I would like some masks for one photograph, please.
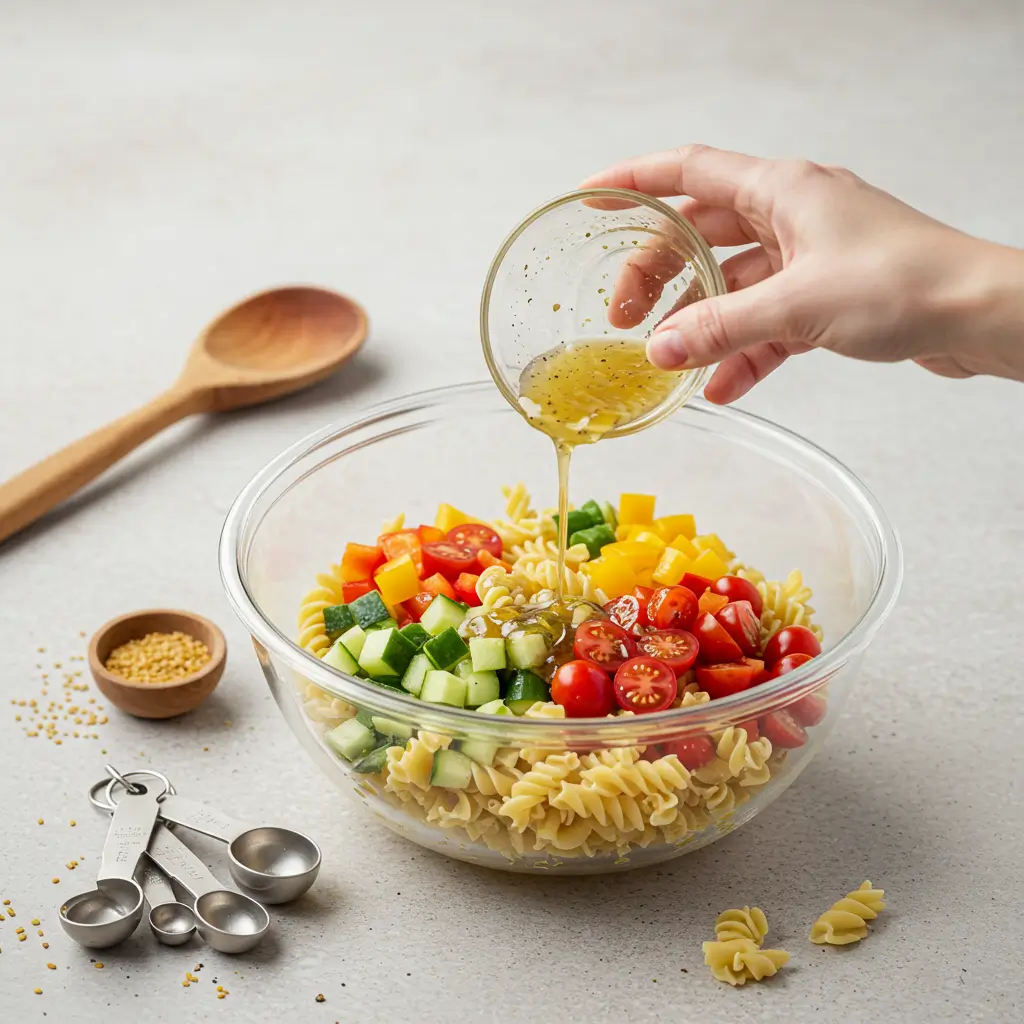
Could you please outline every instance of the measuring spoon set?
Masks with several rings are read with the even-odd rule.
[[[256,947],[270,927],[270,917],[264,905],[284,903],[298,898],[310,888],[319,873],[322,852],[308,836],[280,826],[242,824],[208,806],[179,797],[167,777],[155,771],[137,771],[123,775],[106,765],[110,777],[90,787],[90,802],[112,816],[94,889],[68,898],[59,907],[60,924],[71,938],[87,948],[107,948],[126,940],[137,928],[148,903],[150,925],[159,942],[173,946],[187,942],[196,931],[211,948],[226,953],[241,953]],[[171,830],[176,825],[227,843],[229,870],[236,889],[226,888]],[[191,905],[178,901],[170,879],[191,897]]]

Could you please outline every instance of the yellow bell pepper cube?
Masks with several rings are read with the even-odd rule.
[[[615,530],[616,541],[625,541],[629,539],[630,532],[635,528],[627,524],[617,526]]]
[[[715,580],[720,577],[728,574],[728,566],[715,551],[708,549],[702,552],[692,564],[691,572],[707,579]]]
[[[660,552],[664,551],[667,546],[666,542],[656,535],[648,530],[642,530],[634,537],[630,537],[630,540],[649,545],[654,549]]]
[[[654,495],[631,494],[621,494],[618,512],[618,523],[627,525],[638,524],[648,525],[652,523],[656,499]]]
[[[435,521],[435,527],[447,533],[452,529],[458,526],[470,523],[478,523],[482,521],[464,513],[451,505],[442,503],[439,507]]]
[[[692,563],[681,551],[668,547],[662,553],[661,558],[653,572],[653,580],[664,586],[674,586],[680,582]]]
[[[608,545],[602,548],[602,556],[623,558],[637,572],[643,569],[653,569],[660,557],[660,552],[650,545],[635,541],[623,541]]]
[[[376,571],[374,578],[385,604],[392,608],[418,594],[420,590],[420,581],[415,564],[408,553],[386,563]]]
[[[671,542],[674,537],[681,534],[690,541],[696,536],[696,526],[694,516],[687,514],[681,514],[672,516],[660,517],[651,523],[653,530],[667,543]]]
[[[590,577],[594,585],[603,591],[609,599],[618,597],[631,591],[634,585],[635,572],[627,559],[614,555],[606,557],[602,555],[597,559],[583,563],[582,568]]]
[[[689,540],[684,534],[679,534],[669,543],[669,547],[673,548],[681,552],[691,560],[696,560],[700,553],[700,551],[691,540]]]
[[[693,538],[695,546],[703,551],[708,550],[714,551],[723,561],[728,562],[735,558],[735,553],[729,550],[721,539],[714,533],[704,535]]]
[[[655,584],[653,578],[653,574],[651,569],[646,569],[638,573],[635,582],[635,586],[640,586],[648,588],[654,588]]]

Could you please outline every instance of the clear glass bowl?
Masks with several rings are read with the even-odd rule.
[[[503,514],[502,485],[523,481],[541,506],[551,503],[556,485],[549,439],[528,429],[488,381],[411,395],[377,407],[350,423],[325,428],[288,449],[257,474],[232,506],[220,541],[220,569],[230,602],[250,633],[269,685],[291,729],[328,778],[397,832],[430,849],[462,860],[506,870],[582,873],[620,870],[659,862],[707,845],[749,820],[793,783],[833,727],[856,679],[865,650],[893,606],[901,580],[902,558],[895,531],[874,497],[845,467],[805,440],[754,416],[694,401],[649,431],[579,449],[573,467],[572,490],[577,500],[636,492],[656,493],[662,513],[693,512],[701,529],[718,533],[746,562],[776,580],[798,567],[814,593],[815,620],[825,631],[825,652],[799,670],[726,699],[654,714],[603,719],[556,720],[499,717],[423,703],[335,671],[296,644],[298,608],[349,542],[375,539],[383,520],[404,511],[410,522],[432,522],[438,502],[448,502],[486,519]],[[531,810],[508,817],[500,812],[505,799],[482,778],[464,792],[429,787],[430,746],[470,738],[505,749],[530,748],[532,760],[549,754],[591,765],[625,760],[635,766],[617,776],[629,790],[582,815],[552,807],[543,791]],[[711,736],[794,703],[812,692],[827,696],[827,713],[800,749],[774,750],[765,765],[723,781],[672,781],[657,775],[652,745]],[[324,732],[352,713],[352,706],[392,719],[414,732],[424,764],[414,765],[404,789],[382,775],[358,775],[323,742]],[[631,832],[624,818],[640,810],[646,825]]]

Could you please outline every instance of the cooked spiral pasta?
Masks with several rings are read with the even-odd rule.
[[[525,831],[535,810],[541,810],[540,805],[559,789],[562,781],[578,767],[580,761],[574,752],[552,755],[534,764],[532,769],[514,783],[509,797],[503,802],[499,814],[510,819],[512,826],[519,832]]]
[[[706,963],[716,979],[734,986],[742,986],[751,980],[760,981],[764,978],[772,976],[789,960],[789,954],[783,950],[761,949],[757,943],[749,939],[738,938],[725,941],[705,941],[702,946]]]
[[[760,908],[745,906],[740,909],[730,909],[720,913],[715,922],[715,935],[717,941],[727,941],[735,939],[751,940],[760,946],[763,942],[768,930],[767,918]]]
[[[793,570],[783,582],[766,580],[762,573],[746,567],[738,567],[734,573],[754,584],[762,598],[761,633],[763,642],[784,626],[806,625],[821,639],[821,629],[810,620],[815,610],[807,603],[811,597],[811,590],[804,585],[802,575],[798,570]]]
[[[322,657],[331,646],[325,630],[323,615],[324,608],[342,603],[343,599],[342,582],[339,566],[331,566],[330,572],[318,574],[316,578],[317,586],[306,594],[301,603],[298,615],[298,644],[318,657]]]
[[[875,919],[881,911],[885,909],[884,890],[873,888],[870,881],[864,881],[861,886],[836,903],[816,920],[810,931],[810,941],[820,944],[843,945],[859,941],[866,937],[868,931],[866,922]]]

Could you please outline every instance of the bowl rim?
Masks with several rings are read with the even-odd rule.
[[[413,392],[369,406],[350,419],[329,424],[306,435],[272,459],[250,479],[231,506],[220,535],[218,554],[220,574],[230,606],[255,641],[316,686],[344,700],[359,701],[382,712],[417,718],[420,728],[450,730],[507,739],[517,735],[535,741],[553,726],[581,741],[588,736],[607,738],[613,732],[629,737],[640,725],[651,743],[657,735],[676,736],[683,732],[699,732],[724,719],[740,723],[783,706],[820,687],[868,645],[891,612],[903,581],[903,552],[897,532],[875,495],[846,465],[806,438],[755,414],[693,398],[682,410],[730,422],[748,432],[768,438],[777,452],[789,449],[829,470],[846,486],[847,496],[864,512],[879,545],[879,568],[874,591],[860,616],[835,644],[793,672],[725,698],[649,714],[590,718],[535,718],[480,715],[474,710],[427,704],[410,695],[395,693],[325,665],[265,617],[249,590],[240,565],[243,538],[251,514],[266,491],[294,464],[339,436],[380,423],[392,415],[435,405],[442,399],[497,391],[492,380],[477,380]],[[288,492],[313,471],[308,469],[287,487]]]

